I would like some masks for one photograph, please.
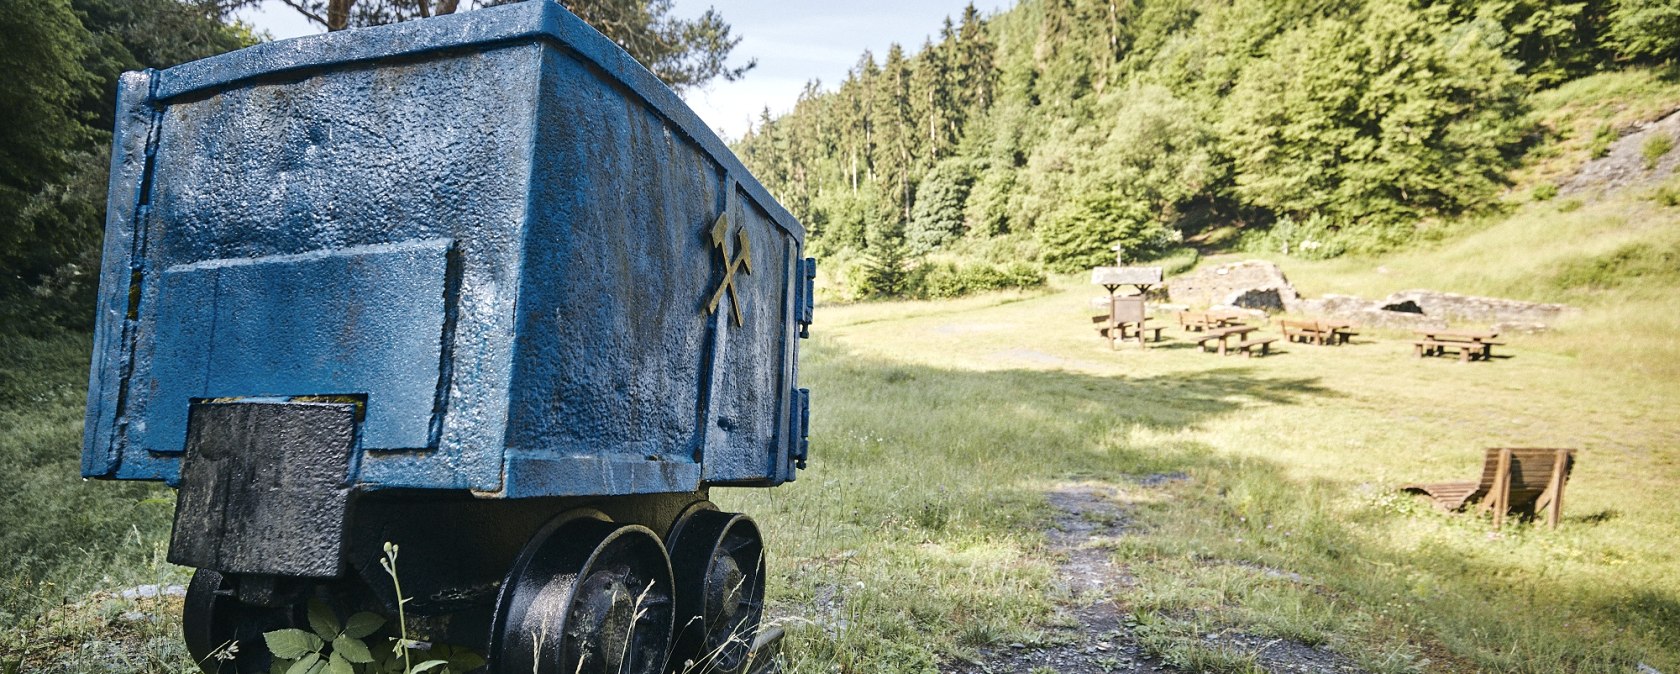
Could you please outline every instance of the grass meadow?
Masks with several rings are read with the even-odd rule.
[[[986,648],[1038,640],[1059,618],[1053,596],[1055,559],[1044,550],[1045,492],[1056,483],[1090,481],[1120,485],[1135,510],[1134,533],[1113,551],[1138,582],[1112,598],[1131,612],[1148,647],[1174,663],[1208,671],[1249,671],[1241,653],[1206,652],[1205,635],[1227,631],[1330,645],[1373,671],[1627,672],[1642,661],[1665,672],[1680,668],[1680,560],[1677,549],[1680,423],[1669,417],[1680,397],[1673,379],[1594,365],[1551,348],[1550,339],[1513,337],[1509,359],[1470,364],[1414,357],[1403,335],[1371,335],[1345,347],[1286,346],[1274,357],[1253,360],[1204,354],[1178,336],[1155,348],[1109,351],[1084,320],[1091,289],[1071,281],[1046,294],[931,304],[864,305],[829,309],[801,372],[814,392],[813,469],[778,491],[731,493],[726,504],[759,514],[779,550],[775,602],[792,617],[796,671],[932,671],[941,658],[975,657]],[[1486,519],[1441,515],[1393,489],[1401,482],[1474,478],[1488,446],[1565,446],[1581,448],[1559,531],[1519,523],[1495,534]],[[1187,480],[1149,480],[1161,474],[1183,474]]]
[[[771,611],[789,631],[789,672],[926,673],[1000,649],[1053,643],[1070,619],[1045,531],[1053,518],[1046,491],[1071,483],[1112,484],[1129,511],[1126,536],[1106,544],[1131,581],[1112,594],[1145,650],[1187,671],[1259,672],[1254,656],[1209,635],[1281,638],[1337,650],[1372,672],[1632,672],[1639,664],[1680,673],[1680,284],[1671,256],[1679,209],[1624,203],[1614,214],[1596,202],[1566,212],[1538,203],[1427,249],[1377,260],[1306,262],[1279,259],[1303,292],[1375,295],[1410,287],[1568,301],[1585,311],[1550,334],[1510,336],[1505,358],[1483,364],[1413,357],[1405,334],[1370,331],[1343,348],[1285,345],[1272,357],[1251,360],[1201,353],[1173,327],[1159,346],[1110,350],[1089,326],[1089,300],[1102,291],[1070,276],[1041,291],[952,300],[824,306],[801,355],[801,382],[813,390],[812,463],[796,483],[770,490],[719,490],[717,501],[756,515],[771,542]],[[187,574],[161,561],[173,496],[149,485],[81,482],[76,476],[87,346],[84,336],[12,339],[0,364],[0,469],[0,671],[186,671],[190,664],[175,639],[177,599],[122,598],[122,587],[183,582]],[[1490,446],[1564,446],[1580,448],[1560,530],[1438,513],[1394,489],[1403,482],[1473,478]]]
[[[1164,345],[1110,351],[1089,326],[1089,300],[1102,291],[1068,276],[1045,292],[940,301],[824,307],[803,356],[801,377],[813,391],[813,468],[784,489],[726,494],[725,504],[759,514],[779,552],[773,597],[793,633],[793,672],[921,672],[1010,645],[1044,643],[1068,617],[1058,609],[1054,556],[1045,548],[1046,490],[1070,481],[1121,486],[1135,519],[1112,553],[1137,582],[1114,595],[1149,651],[1190,671],[1258,671],[1252,654],[1226,650],[1208,635],[1245,634],[1334,647],[1372,672],[1631,672],[1641,663],[1665,672],[1680,671],[1680,361],[1680,212],[1637,196],[1562,210],[1538,203],[1426,248],[1377,260],[1280,261],[1304,292],[1380,295],[1417,287],[1573,303],[1585,311],[1549,334],[1509,336],[1508,358],[1473,364],[1413,357],[1408,334],[1371,331],[1344,348],[1286,345],[1277,356],[1253,360],[1204,354],[1172,327]],[[1554,446],[1580,449],[1559,531],[1522,523],[1494,532],[1488,519],[1440,513],[1394,489],[1399,483],[1475,478],[1486,446]]]

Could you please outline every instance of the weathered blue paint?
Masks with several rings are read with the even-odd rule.
[[[441,339],[446,322],[446,277],[450,240],[434,239],[269,257],[221,259],[178,265],[163,270],[158,279],[157,329],[151,367],[158,400],[252,396],[301,396],[333,394],[369,395],[360,446],[371,451],[431,448],[430,425],[440,395]],[[142,446],[172,453],[187,432],[186,418],[166,413],[147,425],[140,435]]]
[[[346,395],[365,400],[356,480],[364,488],[470,489],[491,496],[613,495],[688,491],[714,484],[770,485],[793,479],[805,436],[804,398],[796,393],[797,335],[810,316],[809,263],[801,258],[804,231],[679,99],[619,49],[555,3],[543,0],[391,26],[283,41],[122,80],[115,137],[106,242],[82,468],[88,477],[177,481],[192,399]],[[720,212],[751,240],[752,272],[739,271],[725,310],[707,313],[704,305],[723,280],[725,263],[709,232]]]

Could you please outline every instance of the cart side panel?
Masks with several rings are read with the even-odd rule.
[[[792,334],[785,303],[792,276],[789,251],[793,236],[750,202],[732,175],[656,106],[563,48],[553,48],[545,61],[543,105],[533,180],[533,210],[519,310],[519,342],[510,417],[506,496],[655,493],[693,490],[704,481],[770,482],[775,475],[769,447],[776,441],[776,421],[786,403],[773,386],[789,357],[778,335]],[[736,299],[744,323],[735,325]]]
[[[737,190],[731,214],[750,239],[753,264],[750,275],[739,276],[736,283],[742,317],[740,325],[730,321],[718,321],[720,346],[715,356],[720,364],[710,393],[714,397],[706,450],[705,479],[714,484],[772,484],[782,482],[787,456],[786,421],[791,408],[792,353],[795,324],[792,305],[799,242],[775,222],[747,193]]]

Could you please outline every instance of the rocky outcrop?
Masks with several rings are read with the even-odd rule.
[[[1680,170],[1680,149],[1671,150],[1651,163],[1644,155],[1646,145],[1654,136],[1665,135],[1671,138],[1675,147],[1680,148],[1680,111],[1675,111],[1655,121],[1637,124],[1623,130],[1622,136],[1611,144],[1606,154],[1583,165],[1578,172],[1561,186],[1560,194],[1573,195],[1594,190],[1612,191],[1628,187],[1656,185]]]
[[[1234,306],[1272,311],[1293,311],[1292,307],[1300,298],[1279,267],[1270,261],[1250,260],[1217,266],[1174,278],[1167,283],[1169,297],[1173,303],[1195,306]]]

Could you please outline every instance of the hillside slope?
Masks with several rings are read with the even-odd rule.
[[[1172,1],[1025,0],[990,17],[970,9],[915,51],[894,45],[882,59],[867,53],[833,91],[813,82],[791,113],[762,121],[736,149],[811,232],[810,250],[830,261],[831,279],[855,297],[919,294],[900,277],[929,257],[1011,257],[1070,272],[1111,259],[1114,244],[1133,260],[1164,254],[1179,240],[1224,230],[1243,234],[1215,245],[1264,245],[1274,237],[1311,237],[1320,256],[1384,252],[1429,241],[1441,224],[1502,211],[1512,186],[1535,185],[1577,165],[1575,153],[1598,151],[1646,110],[1598,110],[1595,105],[1672,98],[1675,71],[1660,64],[1680,54],[1676,41],[1631,39],[1642,31],[1664,37],[1680,10],[1649,0],[1472,2],[1205,0]]]

